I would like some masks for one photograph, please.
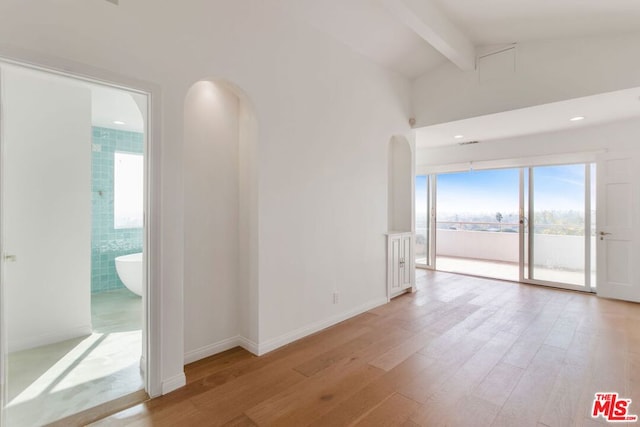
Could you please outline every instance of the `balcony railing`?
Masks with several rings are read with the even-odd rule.
[[[437,229],[442,230],[474,231],[497,232],[509,232],[518,233],[519,223],[491,222],[457,221],[438,221],[436,224]],[[534,228],[534,234],[540,234],[571,235],[575,236],[580,235],[584,235],[584,224],[555,224],[535,223]]]
[[[487,222],[459,221],[439,221],[436,223],[437,229],[470,231],[504,232],[518,232],[519,223]]]
[[[436,254],[442,262],[438,265],[448,271],[461,272],[518,280],[519,246],[519,224],[507,222],[437,221],[437,231]],[[565,283],[584,284],[585,250],[584,226],[579,224],[536,224],[533,233],[525,235],[526,239],[533,239],[533,256],[536,273],[536,278]],[[426,228],[418,226],[416,230],[416,249],[417,257],[426,257]],[[596,264],[595,250],[591,250],[591,266],[593,270]],[[595,249],[595,237],[592,232],[591,247]]]
[[[519,263],[519,245],[518,224],[511,223],[458,221],[437,221],[437,243],[436,247],[438,256],[444,256],[513,263]],[[542,265],[549,268],[561,268],[573,270],[584,268],[584,253],[585,249],[584,228],[576,225],[541,224],[536,226],[534,234],[527,238],[533,238],[534,257],[537,265]],[[425,235],[426,229],[417,228],[417,236]],[[595,248],[595,236],[591,235],[591,245]],[[592,250],[592,265],[595,265],[595,251]]]

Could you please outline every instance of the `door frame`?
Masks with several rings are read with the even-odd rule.
[[[436,242],[435,233],[437,220],[436,215],[436,208],[435,203],[437,195],[437,174],[420,174],[420,176],[426,176],[427,180],[427,198],[428,212],[426,213],[427,217],[427,238],[425,243],[427,248],[427,252],[426,263],[416,263],[416,268],[431,270],[436,270]],[[413,214],[414,219],[413,221],[415,229],[415,193],[412,199],[414,199]]]
[[[454,163],[441,165],[432,165],[416,166],[415,175],[427,175],[433,177],[434,187],[432,193],[433,198],[431,202],[432,214],[434,225],[430,236],[432,241],[432,264],[428,266],[417,264],[417,268],[436,270],[436,250],[437,230],[435,226],[436,218],[436,190],[437,175],[445,173],[459,173],[471,170],[512,169],[520,169],[520,187],[524,186],[523,174],[526,168],[541,166],[558,166],[574,164],[585,164],[587,174],[591,173],[590,164],[596,164],[599,156],[607,151],[604,150],[525,157],[509,159],[483,160],[479,161]],[[591,261],[589,251],[585,250],[585,286],[588,282],[589,288],[588,292],[585,287],[573,285],[539,280],[524,280],[524,240],[523,233],[519,231],[519,282],[544,286],[595,293],[595,289],[590,281],[592,276],[587,268],[591,268]],[[591,193],[587,187],[585,197],[585,219],[587,227],[592,227],[591,220]],[[525,205],[523,187],[519,191],[520,203],[520,228],[524,227],[527,220],[524,216],[523,210]],[[585,249],[595,250],[590,240],[590,233],[585,231]],[[592,185],[591,178],[588,174],[584,183],[588,186]]]
[[[143,299],[143,347],[141,367],[144,371],[145,390],[152,398],[162,394],[161,368],[161,334],[160,315],[162,304],[160,259],[161,201],[161,90],[157,85],[62,59],[38,55],[20,50],[13,50],[3,47],[0,51],[0,67],[7,65],[15,66],[136,93],[143,95],[147,98],[147,116],[145,120],[144,156],[145,174],[143,248],[144,248],[143,275],[147,294]],[[4,424],[6,397],[6,371],[7,355],[4,288],[4,268],[0,262],[0,334],[0,410],[0,424]],[[3,171],[4,151],[2,109],[2,87],[0,87],[0,171]],[[1,215],[4,177],[0,176],[0,231],[5,222]],[[0,248],[3,237],[0,232]]]
[[[640,157],[640,151],[636,150],[625,150],[603,153],[598,160],[599,173],[596,186],[599,193],[597,203],[599,212],[596,239],[596,244],[599,255],[597,261],[598,266],[597,271],[598,294],[602,297],[634,302],[640,302],[640,293],[638,288],[640,279],[640,271],[633,262],[640,251],[640,233],[638,229],[638,218],[640,214],[640,198],[637,193],[637,183],[640,176],[640,172],[637,167]],[[606,204],[611,200],[609,191],[607,187],[611,184],[626,184],[630,185],[627,208],[629,217],[627,224],[611,224]],[[619,282],[612,280],[607,267],[610,255],[609,250],[609,244],[614,242],[628,242],[628,255],[626,264],[628,277],[627,282]],[[621,167],[611,168],[608,162],[618,162],[621,161],[628,161],[627,168]]]
[[[591,293],[595,292],[591,282],[591,251],[596,249],[591,244],[592,225],[591,220],[591,166],[596,162],[588,162],[568,163],[549,165],[534,165],[519,168],[520,179],[519,206],[519,281],[523,283]],[[533,258],[533,241],[530,237],[527,244],[527,235],[532,236],[534,225],[524,213],[531,215],[531,209],[534,197],[534,182],[531,178],[535,167],[555,166],[576,165],[585,165],[585,200],[584,204],[585,214],[585,224],[584,237],[585,241],[584,266],[584,286],[560,282],[553,282],[544,280],[527,278],[525,274],[525,264],[531,266]],[[529,188],[525,192],[525,177]],[[528,197],[524,198],[526,193]]]

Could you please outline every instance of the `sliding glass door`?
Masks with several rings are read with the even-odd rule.
[[[435,175],[416,176],[416,266],[465,274],[587,291],[595,290],[595,165],[591,163],[538,166],[519,168],[476,170]]]
[[[528,283],[547,284],[572,289],[591,291],[593,286],[592,277],[595,267],[592,255],[594,248],[593,222],[595,215],[593,208],[595,194],[592,190],[592,179],[596,169],[590,164],[578,164],[576,165],[542,166],[526,168],[521,174],[521,274],[521,280]]]
[[[434,203],[436,177],[433,175],[416,175],[415,186],[415,248],[416,266],[423,268],[432,268],[434,263],[435,249],[435,241],[433,232],[434,228],[435,214],[433,207]]]

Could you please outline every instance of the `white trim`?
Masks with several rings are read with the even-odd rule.
[[[388,303],[389,302],[393,299],[403,294],[407,293],[411,293],[415,292],[414,289],[413,285],[412,287],[408,288],[402,289],[391,294],[389,296],[387,299]]]
[[[586,162],[585,167],[585,218],[584,216],[585,228],[584,236],[585,240],[585,258],[584,262],[585,278],[585,282],[584,282],[586,291],[590,292],[594,292],[592,286],[591,279],[592,275],[591,254],[596,249],[591,246],[592,228],[592,203],[591,199],[592,191],[592,164]]]
[[[237,347],[241,347],[253,354],[258,355],[258,344],[242,336],[238,335],[191,351],[185,353],[184,358],[184,364],[186,365],[197,361]]]
[[[162,396],[176,390],[186,385],[186,377],[184,373],[182,373],[169,378],[162,382]]]
[[[185,365],[211,356],[236,347],[240,346],[240,336],[235,336],[191,351],[185,353],[184,358],[184,363]]]
[[[416,175],[422,175],[461,172],[472,170],[481,170],[530,167],[541,166],[592,163],[596,161],[599,154],[603,154],[604,150],[593,151],[536,156],[517,158],[500,159],[454,163],[439,165],[416,165]]]
[[[53,73],[146,95],[148,106],[146,128],[146,147],[145,158],[148,168],[147,176],[149,180],[146,192],[147,199],[145,209],[147,213],[145,220],[146,240],[149,244],[144,248],[148,258],[147,267],[149,274],[147,282],[148,290],[148,299],[146,303],[147,323],[146,335],[147,345],[145,388],[150,397],[160,396],[164,387],[162,379],[161,354],[162,350],[161,343],[162,282],[161,265],[161,213],[162,167],[161,148],[162,118],[161,89],[159,85],[129,77],[107,70],[61,58],[0,43],[0,63],[6,63]],[[0,355],[2,364],[6,355]]]
[[[92,333],[92,329],[91,324],[70,328],[63,332],[27,337],[16,337],[10,350],[12,353],[33,348],[47,345],[72,339],[77,338],[90,336]]]
[[[259,344],[258,355],[263,355],[276,349],[305,337],[334,325],[355,316],[387,303],[387,296],[369,302],[347,312],[339,314],[293,331]]]
[[[253,341],[248,339],[247,338],[242,336],[237,337],[238,341],[238,345],[240,346],[251,353],[255,355],[259,355],[259,345]]]
[[[8,384],[6,379],[8,364],[8,347],[6,320],[6,309],[4,283],[4,267],[0,265],[0,426],[6,426],[6,412],[5,408],[8,401]],[[3,81],[3,71],[0,67],[0,256],[2,256],[4,236],[3,230],[4,218],[3,212],[4,212],[3,200],[5,176],[4,178],[5,164],[4,145],[3,141],[4,137],[4,113],[3,96],[4,92]]]
[[[237,347],[241,347],[253,354],[258,355],[258,344],[242,336],[238,335],[230,338],[225,339],[209,345],[184,353],[184,364],[186,365],[197,361]]]

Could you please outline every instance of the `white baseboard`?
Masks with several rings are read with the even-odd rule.
[[[274,350],[304,337],[322,330],[355,316],[387,303],[388,301],[387,297],[384,297],[371,301],[344,313],[339,314],[293,331],[259,344],[258,349],[258,355],[263,355]]]
[[[188,364],[239,346],[256,355],[262,355],[309,335],[327,328],[355,316],[387,303],[388,299],[384,297],[369,302],[353,309],[301,328],[270,340],[262,344],[254,342],[240,335],[228,338],[192,351],[185,353],[184,358],[184,365]]]
[[[165,395],[186,385],[186,377],[184,373],[181,373],[162,382],[162,394]]]
[[[255,355],[259,355],[259,345],[253,341],[241,336],[238,336],[239,343],[238,345],[240,346],[251,353]]]
[[[185,353],[184,358],[184,365],[188,364],[236,347],[241,346],[241,336],[236,336],[229,338],[223,340]]]
[[[28,337],[17,337],[13,339],[9,348],[10,353],[34,348],[46,345],[60,342],[76,338],[86,337],[92,334],[92,328],[91,324],[79,326],[62,331],[58,331],[51,333]]]

